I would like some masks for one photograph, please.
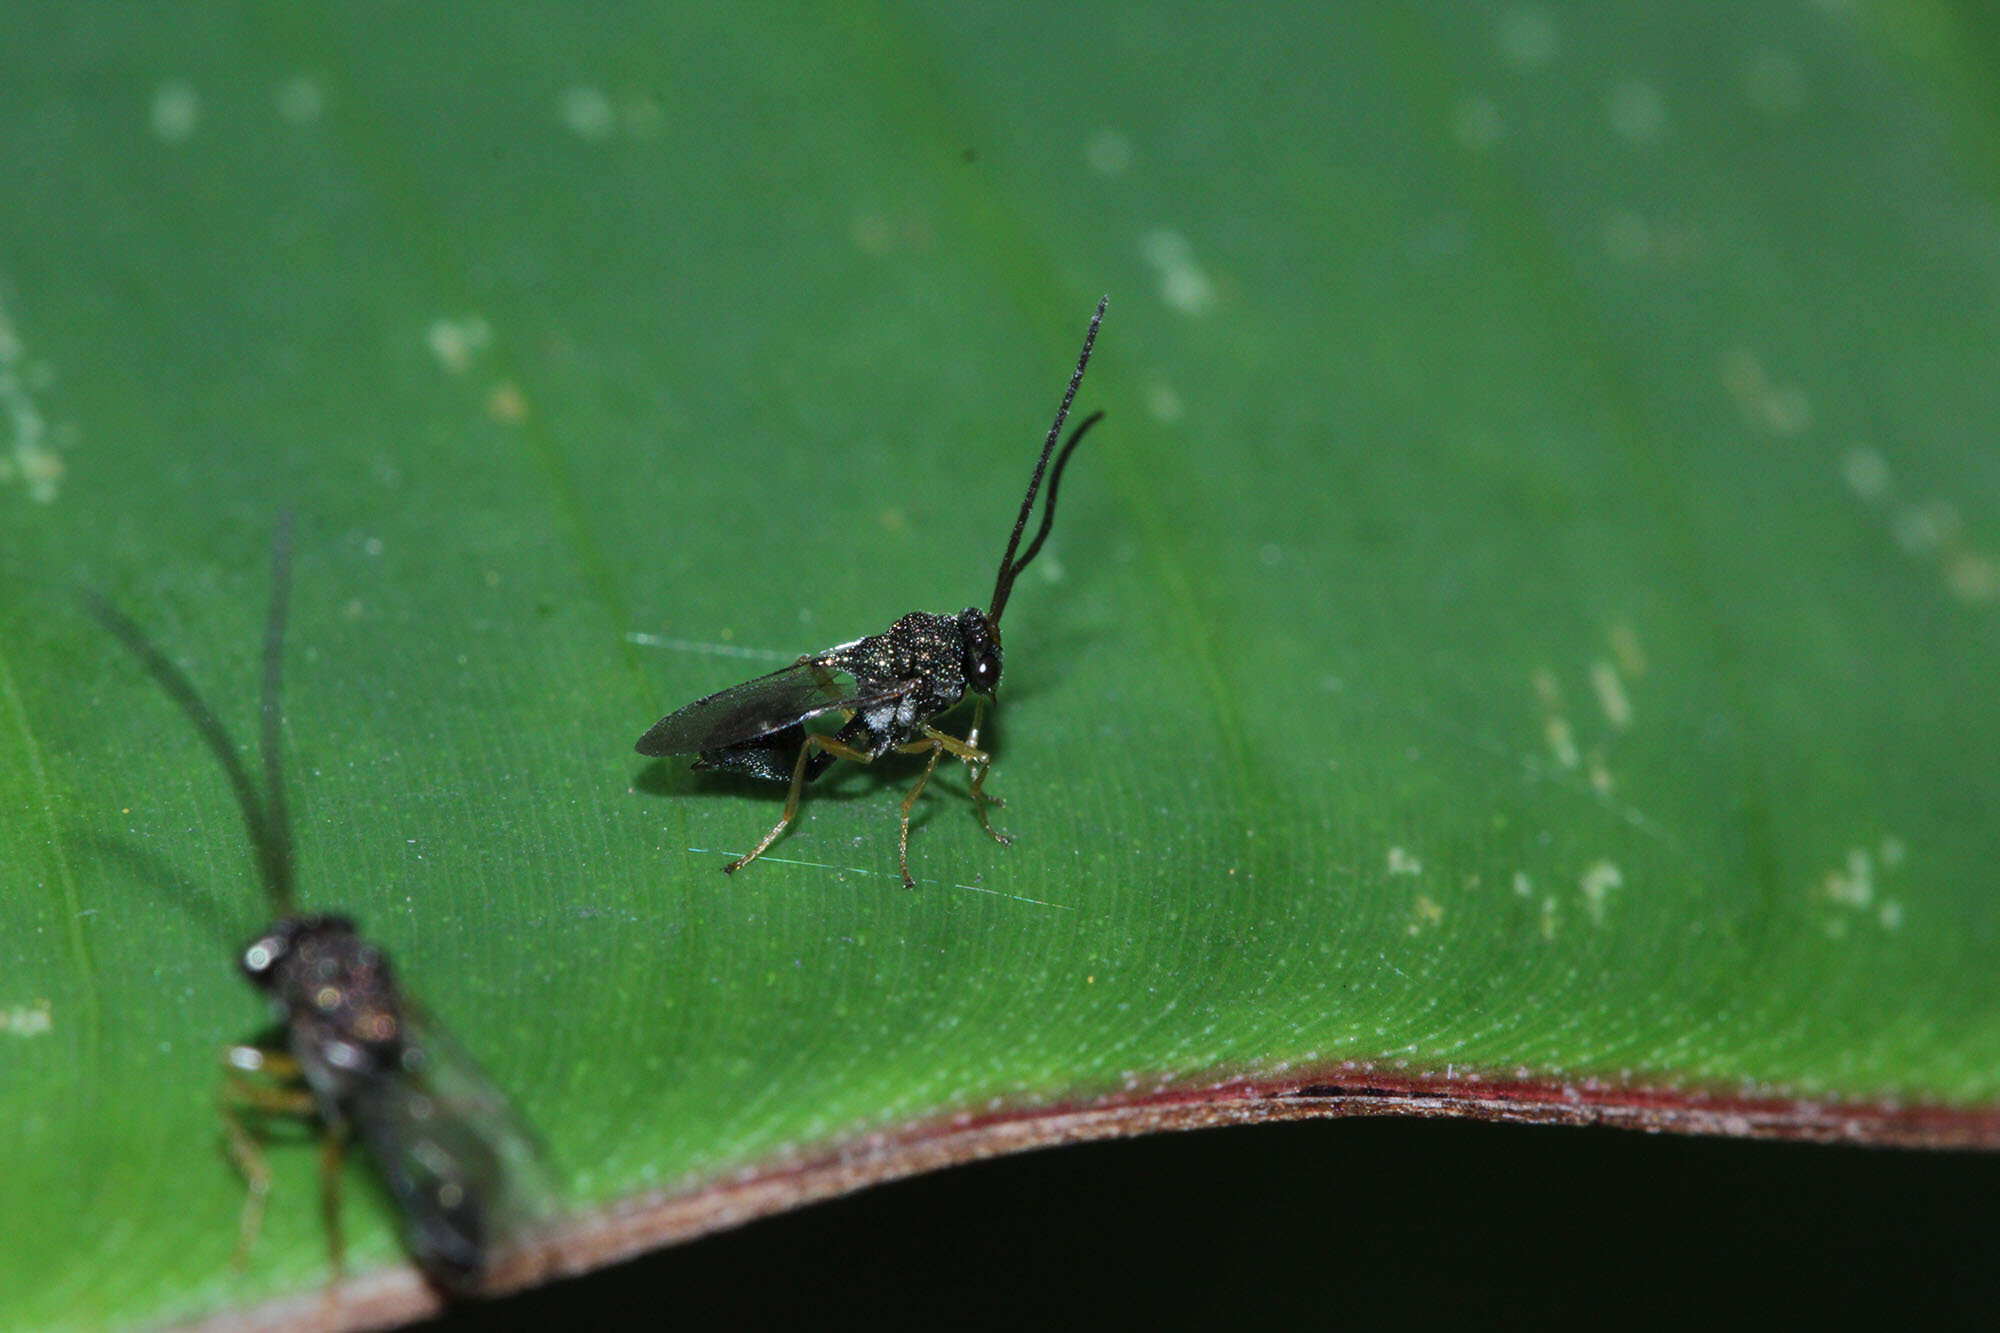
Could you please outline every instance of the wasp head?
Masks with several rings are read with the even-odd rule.
[[[968,688],[990,698],[994,695],[1001,673],[1001,650],[998,629],[985,612],[975,608],[966,608],[957,618],[963,644],[962,668]]]
[[[403,1057],[404,1004],[385,955],[358,935],[354,921],[341,915],[281,919],[247,947],[240,965],[251,981],[272,997],[291,1033],[293,1047],[310,1046],[308,1077],[319,1088],[323,1082],[388,1067]]]
[[[276,923],[247,946],[241,955],[240,965],[245,977],[266,991],[276,988],[287,961],[314,941],[331,936],[354,936],[355,926],[351,919],[335,916],[289,917]]]

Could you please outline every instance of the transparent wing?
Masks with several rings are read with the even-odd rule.
[[[356,1090],[343,1107],[401,1213],[406,1245],[421,1268],[437,1285],[454,1294],[474,1294],[511,1243],[554,1214],[557,1192],[552,1171],[539,1142],[461,1048],[412,1007],[406,1014],[404,1068]]]
[[[866,690],[818,656],[704,697],[662,718],[641,737],[635,748],[639,754],[654,756],[693,753],[730,747],[765,736],[834,709],[860,710],[898,699],[922,683],[916,680],[900,681]]]

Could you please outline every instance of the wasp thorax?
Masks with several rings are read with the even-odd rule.
[[[968,608],[959,614],[958,620],[963,642],[963,669],[968,689],[990,697],[995,693],[1001,673],[1002,658],[998,630],[983,611],[976,608]]]

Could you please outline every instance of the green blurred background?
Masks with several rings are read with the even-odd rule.
[[[1822,3],[1007,7],[5,7],[0,20],[0,801],[0,1175],[0,1311],[18,1325],[142,1323],[316,1286],[325,1272],[307,1151],[285,1151],[269,1229],[246,1275],[226,1262],[240,1191],[213,1147],[214,1050],[260,1021],[227,951],[261,920],[234,811],[196,739],[67,599],[88,580],[149,626],[247,735],[271,514],[300,510],[289,738],[308,905],[352,909],[548,1138],[579,1203],[702,1183],[938,1116],[1212,1081],[1444,1073],[1980,1110],[2000,1091],[2000,916],[1991,887],[2000,617],[1997,23],[1983,5]],[[714,867],[769,825],[779,796],[636,761],[629,743],[659,712],[797,653],[979,597],[1093,300],[1114,301],[1082,404],[1112,413],[1071,474],[1055,539],[1009,608],[1007,694],[991,735],[1016,846],[994,849],[950,788],[933,794],[914,844],[917,894],[893,881],[897,773],[828,779],[769,861],[725,882]],[[357,1190],[346,1210],[360,1268],[398,1254],[381,1202]],[[1435,1150],[1421,1125],[1379,1139],[1406,1163]],[[1339,1158],[1359,1130],[1283,1139]],[[1520,1151],[1472,1131],[1464,1161]]]

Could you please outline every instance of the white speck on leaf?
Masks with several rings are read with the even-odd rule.
[[[525,420],[529,412],[529,406],[525,395],[513,381],[501,381],[489,392],[485,405],[488,417],[503,424],[513,425]]]
[[[1590,665],[1590,678],[1601,709],[1607,720],[1615,729],[1624,730],[1632,722],[1632,708],[1617,667],[1608,659],[1598,659]]]
[[[1544,730],[1547,743],[1553,757],[1563,768],[1574,769],[1580,766],[1581,758],[1570,725],[1565,717],[1553,715],[1545,719]]]
[[[1867,502],[1874,502],[1883,498],[1890,488],[1891,478],[1887,463],[1879,453],[1864,446],[1858,445],[1848,451],[1842,461],[1841,468],[1843,477],[1856,496]]]
[[[452,374],[461,374],[469,368],[477,354],[491,342],[491,328],[482,317],[474,315],[459,319],[439,318],[432,323],[426,334],[427,344],[443,366]]]
[[[167,144],[179,145],[191,138],[197,129],[201,110],[199,93],[185,80],[173,79],[162,82],[154,90],[149,117],[150,128],[157,139]]]
[[[1142,238],[1140,248],[1143,258],[1158,271],[1162,300],[1171,307],[1186,314],[1201,314],[1215,302],[1214,285],[1193,255],[1192,245],[1183,234],[1175,230],[1162,228],[1151,232]]]
[[[53,1022],[51,1001],[39,998],[33,1005],[19,1005],[0,1010],[0,1033],[24,1038],[43,1035],[52,1030]]]
[[[46,366],[32,367],[26,363],[23,344],[5,304],[0,304],[0,418],[7,430],[6,452],[0,454],[0,483],[19,479],[31,500],[47,505],[56,499],[66,470],[60,454],[50,445],[48,426],[30,392],[30,382],[51,378]]]
[[[1120,131],[1105,126],[1094,132],[1085,143],[1084,160],[1091,169],[1103,175],[1117,175],[1128,169],[1133,161],[1133,148],[1130,139]]]
[[[1898,506],[1892,518],[1892,533],[1899,545],[1910,555],[1925,555],[1956,539],[1960,528],[1960,521],[1955,507],[1943,502],[1934,501],[1926,504],[1906,504]]]
[[[1620,623],[1611,629],[1609,639],[1613,653],[1620,667],[1626,675],[1635,678],[1643,675],[1647,667],[1646,658],[1635,631],[1627,624]]]
[[[1593,921],[1603,922],[1609,892],[1624,886],[1624,876],[1618,866],[1608,860],[1599,860],[1586,869],[1578,882]]]
[[[274,105],[280,117],[287,122],[296,125],[314,124],[324,118],[329,104],[329,97],[324,81],[317,74],[299,73],[282,80],[273,90]]]
[[[564,90],[558,101],[558,115],[565,127],[582,139],[597,141],[607,138],[615,127],[616,116],[611,101],[601,90],[589,85],[577,85]]]
[[[1945,570],[1947,581],[1955,595],[1966,601],[1974,602],[1990,600],[2000,595],[2000,563],[1979,552],[1960,550],[1953,553],[1946,562]]]

